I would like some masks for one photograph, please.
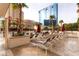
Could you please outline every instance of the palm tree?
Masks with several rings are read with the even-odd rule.
[[[63,21],[64,20],[60,20],[59,22],[62,26]]]
[[[77,3],[78,9],[77,8],[78,18],[77,22],[78,26],[78,31],[79,29],[79,3]]]
[[[79,31],[79,17],[77,21],[78,29]]]
[[[54,15],[50,15],[50,20],[54,20],[55,16]]]
[[[77,3],[77,4],[79,8],[79,3]]]
[[[52,30],[54,29],[53,23],[51,25],[51,20],[54,20],[55,16],[54,15],[50,15],[50,26],[52,26],[53,27]]]
[[[21,23],[22,25],[21,21],[22,23],[22,9],[23,7],[27,7],[28,9],[28,6],[24,3],[13,3],[13,9],[19,9],[20,13],[19,14],[19,18],[18,22],[19,20],[18,26],[19,30],[18,28],[18,33],[21,33],[22,29]]]
[[[62,24],[63,26],[62,22],[63,24],[63,20],[61,20],[59,21],[61,28],[60,26],[60,30],[62,30]]]
[[[77,3],[77,8],[78,6],[77,13],[79,13],[79,3]]]

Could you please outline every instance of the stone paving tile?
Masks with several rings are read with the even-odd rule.
[[[0,33],[0,56],[5,56],[6,54],[4,46],[4,40],[3,35],[4,34]]]
[[[49,54],[46,54],[46,51],[37,47],[29,46],[23,46],[11,49],[6,52],[10,54],[6,54],[9,55],[12,53],[14,56],[43,56],[50,55],[54,56],[55,54],[55,56],[59,55],[66,56],[79,56],[79,37],[72,37],[75,36],[79,36],[76,34],[69,34],[69,37],[68,34],[65,34],[68,36],[66,36],[62,39],[60,39],[60,40],[56,42],[54,46],[52,46],[52,52],[51,54],[48,50],[47,53]]]

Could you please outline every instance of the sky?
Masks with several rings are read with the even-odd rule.
[[[77,21],[77,14],[76,9],[77,11],[77,5],[74,3],[59,3],[58,6],[58,21],[61,20],[63,20],[65,24],[66,23],[72,23]],[[28,4],[29,8],[23,8],[24,14],[24,19],[26,20],[27,19],[39,22],[39,16],[38,11],[52,4],[53,3],[28,3],[27,6]]]
[[[38,11],[52,4],[53,3],[27,3],[26,6],[27,4],[29,8],[23,8],[24,14],[24,19],[28,19],[39,22],[39,16]]]
[[[66,23],[73,23],[77,21],[77,16],[78,18],[77,13],[77,5],[74,3],[59,3],[58,8],[58,20],[63,20],[65,24]]]

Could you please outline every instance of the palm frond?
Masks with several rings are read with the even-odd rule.
[[[28,6],[24,3],[22,3],[22,6],[28,8]]]
[[[50,15],[50,19],[54,19],[56,17],[54,15]]]
[[[63,23],[63,20],[60,20],[59,23]]]
[[[28,6],[24,3],[13,3],[13,9],[18,9],[16,8],[24,7],[28,8]]]

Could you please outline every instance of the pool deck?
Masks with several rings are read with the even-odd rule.
[[[46,51],[37,47],[29,46],[30,44],[29,45],[25,45],[14,48],[7,50],[6,51],[8,52],[6,53],[9,57],[10,54],[7,53],[13,53],[12,54],[12,55],[17,56],[59,56],[57,55],[62,56],[79,56],[79,36],[78,38],[79,34],[73,33],[68,34],[70,33],[68,33],[65,38],[59,41],[53,46],[52,47],[52,53],[48,51],[47,50],[47,54],[46,55]],[[0,49],[0,53],[2,52],[5,53],[5,51],[4,49]],[[1,41],[0,40],[0,42],[1,42]],[[2,54],[0,54],[0,55],[1,55]],[[3,53],[3,55],[4,55],[4,54]]]

